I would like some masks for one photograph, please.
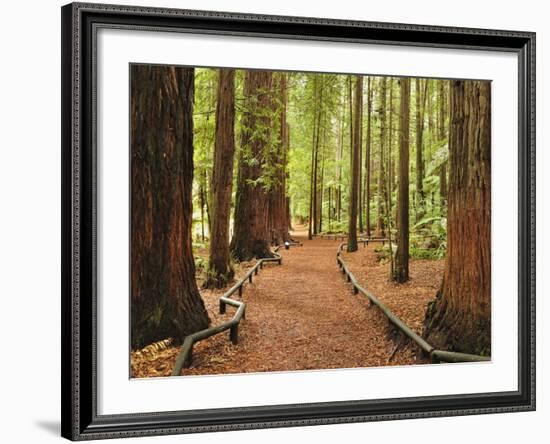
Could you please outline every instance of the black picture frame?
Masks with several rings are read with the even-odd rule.
[[[525,32],[295,17],[273,16],[95,4],[73,3],[62,7],[62,128],[62,416],[62,437],[77,440],[308,425],[522,411],[535,410],[535,33]],[[519,68],[518,211],[519,217],[518,246],[519,252],[518,391],[318,403],[126,414],[103,416],[97,414],[97,393],[95,365],[96,338],[96,251],[95,232],[96,228],[95,99],[93,83],[95,72],[95,33],[98,27],[155,30],[361,43],[369,43],[512,52],[517,55]]]

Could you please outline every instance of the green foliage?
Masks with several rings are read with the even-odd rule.
[[[258,96],[244,98],[244,70],[236,70],[235,97],[236,106],[235,123],[236,154],[245,164],[261,166],[262,176],[249,182],[268,191],[276,185],[281,169],[285,169],[287,190],[293,218],[309,219],[312,176],[312,154],[315,143],[314,130],[319,122],[318,183],[322,185],[322,230],[334,232],[347,231],[350,190],[350,162],[352,121],[350,114],[350,76],[324,73],[273,73],[272,89],[259,91],[259,96],[266,94],[270,97],[269,105],[258,106]],[[410,165],[409,188],[410,196],[411,256],[416,257],[441,257],[445,255],[446,235],[446,210],[439,197],[441,167],[448,162],[448,140],[442,136],[438,114],[441,103],[438,80],[430,80],[428,84],[423,140],[424,175],[423,179],[424,201],[421,209],[416,194],[415,136],[416,132],[414,105],[417,93],[413,88],[410,115]],[[218,73],[218,69],[196,68],[195,73],[194,129],[194,199],[193,236],[200,240],[202,222],[208,237],[207,205],[209,205],[215,132],[215,119]],[[371,124],[371,198],[370,203],[371,227],[374,228],[378,210],[377,201],[380,194],[385,199],[386,190],[378,190],[378,176],[382,167],[384,175],[397,173],[399,128],[399,79],[387,81],[386,109],[382,109],[380,77],[370,77],[370,87],[373,93]],[[286,119],[289,125],[289,148],[286,166],[280,162],[280,118],[282,107],[278,86],[278,78],[286,75],[288,100],[286,110]],[[365,77],[364,86],[362,132],[362,186],[365,186],[365,166],[367,127],[368,81]],[[242,144],[244,130],[248,132],[252,141],[260,141],[267,147],[260,157],[253,156],[250,147]],[[395,229],[398,177],[395,176],[389,198],[391,207],[390,224]],[[386,116],[384,164],[380,164],[379,155],[382,119],[385,111]],[[243,117],[250,112],[255,112],[255,124],[250,128],[245,127]],[[335,201],[336,189],[341,192],[340,220],[336,220]],[[426,248],[426,242],[420,235],[433,239],[434,248]],[[206,201],[201,215],[201,190]],[[444,117],[443,127],[448,126],[448,116]],[[390,109],[392,114],[391,132],[389,120]],[[388,171],[388,159],[394,167]],[[239,171],[235,167],[234,182]],[[331,204],[329,205],[329,187],[331,191]],[[363,220],[367,210],[363,208]],[[384,201],[383,212],[387,211]]]
[[[410,257],[414,259],[419,259],[436,260],[443,259],[445,256],[446,248],[427,248],[411,247],[409,250]]]

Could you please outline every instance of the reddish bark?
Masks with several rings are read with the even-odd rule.
[[[361,140],[361,120],[362,108],[363,80],[362,76],[357,76],[355,83],[355,92],[354,103],[355,109],[353,115],[354,118],[352,140],[351,166],[350,201],[350,215],[348,223],[348,240],[347,251],[350,252],[356,251],[358,247],[357,242],[357,225],[360,181],[360,176],[359,172],[361,164],[360,160]]]
[[[281,245],[290,238],[288,226],[286,190],[288,145],[289,141],[288,134],[288,125],[286,119],[287,95],[287,79],[286,74],[282,73],[278,75],[276,84],[278,91],[279,98],[275,103],[278,120],[278,141],[274,155],[273,162],[276,166],[273,185],[270,195],[270,206],[271,242],[275,245]]]
[[[393,278],[396,282],[403,283],[409,279],[409,129],[410,85],[410,79],[406,78],[400,78],[399,142],[399,172],[397,224],[397,248],[395,258],[395,263],[393,273]]]
[[[231,69],[219,69],[219,75],[216,114],[216,124],[215,147],[212,181],[212,198],[211,209],[212,215],[209,260],[209,269],[207,278],[204,284],[204,288],[222,288],[233,278],[234,272],[230,262],[229,241],[229,225],[231,202],[234,156],[235,148],[234,131],[235,109],[235,71]]]
[[[270,235],[269,230],[269,200],[265,182],[263,165],[269,157],[269,147],[271,137],[272,85],[272,72],[246,70],[244,83],[245,109],[242,116],[241,147],[239,155],[239,169],[237,183],[236,200],[234,222],[234,233],[230,246],[231,253],[236,260],[241,261],[249,260],[255,257],[259,258],[272,256],[269,246]]]
[[[491,164],[490,110],[491,98],[491,84],[485,81],[453,81],[451,86],[449,160],[448,212],[447,233],[447,254],[443,282],[434,302],[428,307],[425,324],[425,337],[436,346],[469,353],[490,355],[491,351]]]
[[[133,348],[139,348],[152,342],[171,337],[181,341],[186,335],[207,327],[209,319],[195,281],[195,268],[191,245],[193,162],[193,115],[194,69],[144,65],[132,65],[131,72],[131,313],[131,342]]]

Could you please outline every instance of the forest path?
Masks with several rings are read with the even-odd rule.
[[[240,325],[238,346],[230,345],[224,336],[223,341],[197,348],[192,367],[185,370],[183,374],[224,373],[365,367],[388,365],[387,361],[395,345],[387,333],[387,322],[379,310],[369,309],[365,298],[352,294],[350,287],[340,273],[336,261],[337,241],[320,239],[308,240],[306,231],[292,232],[294,240],[302,242],[303,246],[280,251],[283,257],[282,266],[266,265],[255,278],[253,284],[245,286],[242,299],[247,303],[246,318]]]

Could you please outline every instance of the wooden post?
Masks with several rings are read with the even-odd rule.
[[[239,296],[242,297],[242,290],[243,292],[242,287],[242,283],[239,287]]]
[[[226,313],[226,303],[222,300],[220,300],[219,309],[219,313],[222,314]]]
[[[193,355],[193,348],[191,345],[191,347],[184,363],[184,367],[187,368],[188,368],[192,365]]]
[[[238,344],[238,324],[234,325],[235,326],[230,327],[230,339],[233,344]]]
[[[249,283],[252,283],[252,273],[250,273],[249,278]]]

